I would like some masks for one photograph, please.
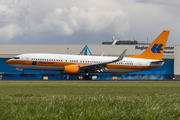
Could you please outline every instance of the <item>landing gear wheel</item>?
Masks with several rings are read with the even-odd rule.
[[[88,75],[85,75],[84,78],[86,80],[88,80]]]
[[[20,76],[24,76],[24,73],[21,73]]]
[[[86,80],[91,80],[92,78],[92,76],[90,75],[85,75],[84,78]]]
[[[89,80],[92,80],[92,76],[90,74],[88,77]]]

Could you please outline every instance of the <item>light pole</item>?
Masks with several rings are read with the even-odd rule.
[[[67,53],[68,55],[69,48],[67,46]],[[67,79],[69,79],[69,75],[67,73]]]
[[[69,48],[67,46],[67,55],[68,53]]]

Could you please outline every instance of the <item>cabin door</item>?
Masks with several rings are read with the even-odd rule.
[[[140,59],[138,63],[138,68],[141,69],[142,67],[142,61]]]
[[[26,59],[25,63],[27,64],[31,64],[30,63],[29,57],[25,57]]]

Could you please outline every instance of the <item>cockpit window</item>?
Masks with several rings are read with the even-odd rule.
[[[13,57],[13,59],[20,59],[20,57]]]

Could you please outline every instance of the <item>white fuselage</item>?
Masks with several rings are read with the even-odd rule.
[[[11,59],[6,62],[8,64],[13,67],[20,69],[39,70],[46,70],[59,71],[63,71],[65,66],[76,66],[92,64],[96,64],[109,61],[112,61],[118,58],[116,57],[94,56],[74,55],[54,54],[34,53],[33,53],[31,54],[24,54],[18,55]],[[162,66],[164,64],[162,63],[151,63],[158,60],[147,59],[133,58],[124,57],[123,60],[122,60],[118,62],[107,64],[107,65],[106,69],[101,70],[100,72],[113,73],[124,73],[135,72],[145,70],[150,70],[156,67]],[[95,72],[97,71],[91,70],[88,71],[91,72]],[[83,69],[81,72],[85,72]]]

